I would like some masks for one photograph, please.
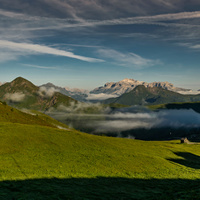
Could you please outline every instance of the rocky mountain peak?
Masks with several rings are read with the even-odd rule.
[[[92,91],[89,93],[97,94],[104,93],[109,94],[118,95],[118,96],[131,91],[132,90],[136,87],[140,85],[142,85],[146,87],[147,88],[152,87],[156,87],[161,88],[172,91],[185,91],[186,89],[179,88],[175,87],[174,86],[172,83],[166,82],[155,82],[149,83],[132,79],[131,79],[126,78],[118,82],[109,82],[107,83],[103,86],[96,88]]]
[[[13,93],[18,91],[22,91],[26,93],[27,92],[33,92],[39,89],[38,88],[37,86],[36,86],[32,83],[26,79],[22,77],[17,77],[17,78],[13,80],[13,81],[9,83],[10,82],[3,84],[5,85],[0,86],[3,87],[7,92],[11,92]]]

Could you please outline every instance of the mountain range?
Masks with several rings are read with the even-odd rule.
[[[38,110],[44,111],[47,110],[52,107],[56,108],[60,105],[69,106],[72,102],[77,104],[77,100],[74,99],[59,92],[54,88],[47,89],[49,88],[35,86],[34,84],[27,80],[21,77],[19,77],[17,78],[11,82],[6,83],[0,86],[0,100],[5,102],[12,106],[19,108],[24,108]]]
[[[114,103],[132,106],[133,105],[151,105],[162,104],[180,102],[193,102],[200,101],[200,95],[184,95],[158,87],[145,87],[144,85],[140,85],[127,93],[125,93],[120,96],[115,98],[111,98],[103,101],[103,103],[107,104]]]
[[[148,83],[144,82],[136,81],[132,79],[125,79],[116,83],[108,83],[101,87],[97,88],[90,92],[85,90],[73,89],[64,88],[56,86],[51,83],[44,84],[39,87],[35,85],[29,81],[21,77],[16,78],[16,79],[9,83],[2,84],[0,87],[0,100],[6,102],[10,105],[19,108],[24,108],[45,111],[51,108],[57,108],[61,105],[68,106],[78,103],[78,101],[86,101],[93,95],[105,95],[105,97],[114,96],[116,98],[107,98],[109,99],[98,101],[105,104],[121,104],[130,106],[133,105],[151,105],[171,103],[180,102],[193,102],[200,101],[200,95],[184,95],[173,91],[186,91],[187,89],[178,88],[173,86],[173,84],[166,82],[160,82]]]
[[[70,89],[67,87],[60,87],[56,86],[51,83],[47,83],[39,87],[45,87],[49,89],[54,88],[63,94],[71,97],[79,101],[84,101],[82,102],[94,100],[98,101],[99,100],[103,100],[107,99],[111,97],[118,97],[123,94],[129,92],[135,88],[140,85],[144,85],[146,88],[150,88],[155,87],[162,88],[166,90],[172,91],[180,93],[189,93],[192,91],[189,89],[187,89],[176,87],[171,83],[165,82],[155,82],[149,83],[132,79],[127,79],[127,78],[117,82],[109,82],[107,83],[103,86],[98,87],[91,91],[78,89]]]
[[[150,88],[155,87],[162,88],[170,91],[179,92],[186,91],[190,91],[190,89],[179,88],[168,82],[155,82],[149,83],[142,81],[131,79],[126,78],[118,82],[109,82],[107,83],[103,86],[96,88],[89,93],[97,94],[102,93],[117,95],[119,96],[125,93],[127,93],[129,92],[138,86],[141,85],[145,86],[146,88]]]
[[[70,97],[79,101],[86,101],[87,97],[88,97],[89,91],[87,90],[79,89],[77,88],[71,89],[67,87],[60,87],[55,85],[51,83],[46,83],[48,84],[44,84],[39,87],[45,87],[47,89],[54,89],[65,95],[70,96]]]

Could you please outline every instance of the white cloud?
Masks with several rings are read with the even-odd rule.
[[[0,48],[0,62],[4,62],[12,60],[16,60],[20,55],[21,57],[21,53],[12,51],[13,52],[6,50],[8,51],[3,50],[2,52]]]
[[[57,67],[53,67],[43,66],[38,65],[26,64],[22,64],[25,66],[34,68],[43,69],[59,69]]]
[[[186,95],[195,95],[200,94],[200,91],[196,91],[191,90],[187,91],[175,91],[178,93]]]
[[[197,45],[191,45],[190,48],[195,49],[200,49],[200,44],[195,44]]]
[[[51,115],[54,114],[60,117],[58,118],[61,119],[61,117],[65,118],[69,113],[73,114],[78,113],[80,113],[80,115],[86,115],[84,114],[86,111],[86,113],[90,112],[97,113],[106,113],[110,111],[110,108],[106,107],[102,104],[98,103],[84,103],[80,102],[74,103],[76,102],[71,102],[69,106],[59,105],[57,109],[58,110],[54,110],[53,108],[49,110],[49,114]],[[88,114],[92,116],[95,116],[96,114]],[[99,116],[99,114],[97,114],[97,116]]]
[[[70,13],[71,18],[62,18],[64,19],[53,17],[30,16],[30,15],[7,11],[0,9],[0,15],[11,18],[14,20],[19,20],[22,22],[27,22],[24,24],[20,24],[18,21],[19,25],[18,27],[16,26],[10,28],[14,29],[21,29],[23,25],[23,30],[48,30],[53,29],[51,30],[61,29],[81,27],[100,26],[104,25],[108,25],[143,24],[159,24],[165,26],[166,24],[169,26],[173,26],[177,23],[167,23],[167,21],[172,21],[190,19],[195,19],[200,18],[200,11],[188,12],[171,13],[167,14],[149,15],[144,16],[128,17],[117,18],[100,20],[89,20],[77,16],[76,11],[73,7],[68,4],[56,1],[53,3],[58,6],[62,4],[67,7],[71,14]],[[193,24],[187,24],[176,24],[182,26],[187,26]]]
[[[22,19],[26,20],[27,18],[24,17],[26,16],[28,16],[20,13],[19,13],[8,11],[1,9],[0,10],[0,15],[3,16],[11,18],[15,18]]]
[[[113,133],[135,129],[142,128],[146,129],[157,128],[167,128],[165,127],[174,128],[191,128],[200,127],[199,122],[200,124],[200,114],[192,110],[161,110],[161,111],[153,113],[154,112],[146,113],[120,113],[120,112],[108,115],[106,121],[96,121],[92,123],[88,126],[93,127],[94,127],[95,131],[93,132],[101,132],[99,133],[108,132]]]
[[[99,94],[88,94],[88,97],[85,99],[90,100],[105,100],[105,99],[118,97],[118,95],[109,94],[101,93]]]
[[[128,54],[122,53],[121,52],[111,49],[100,49],[97,51],[102,57],[107,58],[112,60],[110,61],[114,61],[116,64],[129,67],[138,69],[147,67],[155,65],[160,63],[160,61],[156,60],[147,59],[140,56],[134,53],[126,53]]]
[[[28,41],[41,36],[55,35],[56,31],[61,30],[66,32],[71,31],[69,32],[77,31],[77,29],[91,27],[101,26],[105,26],[137,24],[153,24],[161,26],[166,26],[173,29],[172,32],[178,34],[174,34],[171,38],[180,39],[184,36],[189,38],[193,37],[197,38],[200,32],[199,28],[200,28],[199,24],[195,23],[189,23],[192,21],[187,21],[187,19],[196,19],[200,18],[200,11],[192,12],[184,12],[165,14],[153,15],[134,17],[125,17],[119,18],[118,14],[112,16],[112,20],[110,16],[104,17],[104,20],[87,20],[84,14],[82,17],[83,18],[77,17],[77,9],[66,2],[56,1],[52,1],[50,2],[46,1],[45,3],[60,9],[66,7],[70,12],[68,18],[44,17],[37,15],[37,16],[7,11],[0,9],[0,15],[2,16],[0,20],[0,31],[1,39],[11,41],[26,41],[25,44],[29,44]],[[103,60],[76,55],[70,52],[66,51],[58,50],[60,52],[55,52],[54,48],[54,53],[50,52],[45,52],[53,54],[76,58],[76,59],[85,60],[89,62],[98,62]],[[98,4],[98,8],[103,12],[103,8]],[[159,5],[160,4],[165,5],[165,1],[160,1]],[[163,33],[158,33],[155,37],[159,37]],[[191,33],[191,27],[193,28],[192,35],[188,35]],[[92,2],[88,2],[88,5],[91,6]],[[90,47],[93,45],[84,45]],[[87,5],[83,8],[87,9]],[[5,56],[8,58],[10,56]],[[176,21],[179,20],[179,23]],[[170,3],[171,5],[174,3]],[[61,6],[62,4],[65,6]],[[96,6],[95,4],[92,6]],[[168,29],[165,31],[169,31]]]
[[[74,54],[72,52],[46,46],[44,45],[32,44],[28,43],[35,38],[50,35],[55,35],[57,30],[61,30],[65,32],[69,31],[73,32],[81,28],[87,28],[99,26],[107,26],[137,24],[152,24],[169,27],[166,31],[167,32],[171,31],[169,36],[164,39],[174,39],[179,40],[183,38],[189,39],[194,38],[198,38],[200,33],[200,25],[196,23],[190,23],[192,20],[200,18],[200,11],[190,12],[184,12],[164,14],[154,15],[151,12],[148,16],[130,17],[124,17],[125,15],[119,18],[120,15],[116,14],[111,17],[105,15],[104,20],[87,20],[91,18],[85,17],[85,14],[80,17],[77,9],[69,3],[61,1],[52,0],[51,2],[45,1],[46,4],[56,6],[56,8],[63,9],[65,8],[70,11],[68,18],[45,17],[39,16],[39,11],[37,16],[8,11],[0,9],[0,13],[1,17],[0,22],[0,31],[1,39],[0,43],[1,47],[0,61],[16,60],[20,56],[36,54],[48,54],[68,57],[89,62],[102,62],[103,60]],[[151,59],[145,59],[133,53],[131,54],[127,54],[127,57],[121,56],[119,64],[122,65],[132,65],[133,63],[138,66],[142,67],[153,64]],[[152,34],[147,33],[148,37],[162,37],[164,33],[157,32]],[[174,2],[168,3],[161,0],[157,4],[170,7],[174,5]],[[103,13],[103,8],[98,4],[87,2],[88,6],[96,6]],[[199,49],[200,45],[194,45],[189,48],[195,49]],[[87,45],[82,45],[84,47],[94,47],[98,48],[97,46]],[[145,37],[144,34],[138,33],[132,33],[132,37],[135,34],[140,34],[140,36]],[[11,42],[9,41],[24,41],[23,43]],[[130,37],[131,35],[126,34],[125,36]],[[81,45],[74,45],[70,45],[80,47]],[[87,9],[86,5],[83,9]],[[144,63],[148,61],[148,65]]]
[[[42,86],[42,87],[39,88],[38,94],[42,97],[47,98],[51,98],[55,93],[56,92],[60,91],[54,88],[55,87],[47,88]]]
[[[30,55],[32,53],[30,52],[36,53],[49,54],[51,55],[62,56],[76,59],[89,62],[102,62],[103,60],[87,57],[82,56],[78,55],[75,55],[74,53],[62,50],[57,49],[42,45],[37,44],[23,43],[18,43],[4,40],[0,40],[0,47],[1,47],[17,51],[20,51],[27,52],[27,50]]]
[[[200,44],[184,43],[178,43],[179,46],[187,47],[188,48],[199,51],[200,49]]]
[[[25,96],[26,95],[20,92],[15,92],[17,93],[8,93],[3,96],[7,99],[5,100],[9,100],[15,102],[20,102],[24,100]]]
[[[163,25],[165,24],[160,22],[162,21],[163,22],[180,20],[191,19],[200,18],[200,11],[196,11],[194,12],[184,12],[176,13],[164,14],[148,16],[138,17],[119,18],[115,19],[107,20],[90,20],[80,21],[79,23],[75,24],[68,24],[65,26],[63,26],[63,27],[90,26],[112,25],[113,25],[140,24],[152,24],[157,23],[161,25]],[[168,26],[170,26],[170,25],[174,26],[174,24],[169,23]],[[188,24],[178,24],[181,25],[185,26]]]
[[[125,120],[127,121],[121,120],[114,120],[112,121],[105,121],[99,122],[97,123],[97,127],[95,131],[95,132],[99,133],[98,132],[102,133],[107,132],[115,133],[116,132],[118,133],[122,131],[134,129],[141,128],[151,128],[149,123],[148,122],[140,121],[131,121]]]

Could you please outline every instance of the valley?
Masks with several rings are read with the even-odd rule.
[[[200,200],[200,66],[200,1],[194,0],[165,0],[46,0],[0,0],[0,200]]]
[[[0,120],[0,199],[44,199],[48,198],[55,199],[79,199],[83,197],[87,199],[157,199],[185,199],[196,198],[200,195],[199,184],[200,173],[199,134],[199,102],[189,103],[174,103],[155,105],[125,105],[115,102],[108,104],[79,102],[52,89],[41,89],[22,78],[17,78],[13,82],[1,85]],[[180,138],[186,137],[194,143],[188,144],[180,144]],[[136,87],[132,93],[141,89]],[[163,91],[158,88],[154,91]],[[142,91],[147,89],[141,87]],[[176,192],[173,191],[176,186]]]
[[[0,100],[4,101],[8,104],[22,110],[36,110],[44,113],[65,124],[69,127],[74,128],[80,131],[96,135],[104,135],[113,137],[132,138],[146,140],[168,140],[179,139],[182,137],[186,137],[190,139],[199,141],[200,122],[199,105],[200,95],[185,95],[161,88],[161,86],[175,88],[172,84],[166,83],[157,83],[157,87],[151,87],[144,82],[139,82],[132,79],[125,79],[118,83],[129,84],[137,83],[134,89],[129,92],[126,92],[119,97],[91,102],[81,102],[63,94],[64,88],[58,87],[49,83],[39,87],[27,80],[21,77],[19,77],[9,83],[6,83],[0,86]],[[138,83],[144,84],[137,86]]]

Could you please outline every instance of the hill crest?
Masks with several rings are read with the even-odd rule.
[[[38,87],[29,81],[21,77],[18,77],[12,81],[4,84],[0,86],[0,100],[5,102],[10,105],[14,107],[20,108],[24,108],[38,110],[43,110],[41,111],[47,110],[52,107],[57,107],[61,104],[67,106],[69,106],[71,102],[77,103],[77,101],[72,98],[67,96],[60,93],[56,90],[43,87]]]

